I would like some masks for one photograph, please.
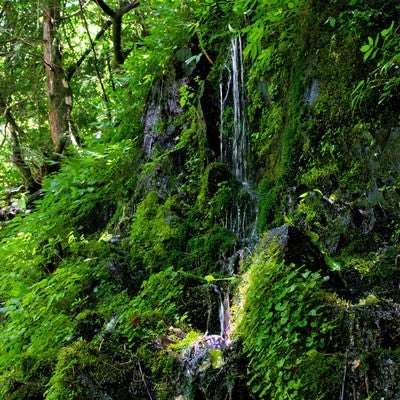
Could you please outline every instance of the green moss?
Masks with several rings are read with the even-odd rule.
[[[259,187],[260,199],[258,209],[258,225],[257,227],[259,232],[264,232],[267,228],[281,225],[283,222],[283,218],[284,212],[282,208],[281,198],[284,188],[282,181],[272,182],[266,179],[261,182]]]
[[[164,200],[154,191],[148,193],[141,203],[139,204],[133,217],[130,236],[131,242],[131,264],[133,269],[137,268],[139,269],[144,268],[149,272],[156,272],[168,265],[173,264],[179,254],[182,239],[180,226],[182,222],[181,218],[177,213],[179,201],[172,196]]]
[[[106,399],[110,396],[121,398],[127,398],[129,391],[128,385],[120,388],[119,386],[127,385],[136,367],[131,360],[120,358],[110,356],[104,346],[80,340],[75,342],[59,351],[57,364],[48,385],[48,389],[45,394],[46,400],[95,400]]]

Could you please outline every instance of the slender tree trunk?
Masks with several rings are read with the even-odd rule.
[[[57,31],[60,18],[60,14],[61,0],[46,0],[44,6],[43,32],[44,48],[44,63],[47,81],[47,93],[49,101],[48,110],[48,116],[52,140],[54,147],[56,153],[62,153],[69,139],[71,118],[70,117],[72,105],[72,97],[70,88],[65,73],[59,39]]]
[[[0,93],[0,108],[6,121],[8,129],[11,135],[11,142],[12,160],[14,164],[19,171],[23,179],[26,190],[30,193],[32,193],[39,189],[40,185],[35,179],[33,175],[32,171],[29,166],[26,162],[23,156],[20,142],[19,138],[23,133],[21,129],[18,125],[11,113],[10,108],[6,106],[6,104]]]

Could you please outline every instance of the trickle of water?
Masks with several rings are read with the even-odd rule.
[[[256,199],[251,189],[249,167],[249,152],[248,129],[245,108],[245,87],[243,45],[241,37],[231,38],[229,56],[220,76],[219,98],[220,108],[219,134],[220,146],[220,161],[231,164],[233,177],[242,184],[241,194],[235,199],[222,224],[236,234],[241,242],[247,243],[254,238],[255,229],[249,233],[257,218],[255,207]],[[225,119],[228,115],[232,120],[230,125]],[[232,108],[231,114],[227,110],[228,105]]]
[[[226,103],[230,92],[231,80],[232,77],[229,68],[226,64],[223,70],[228,72],[228,79],[226,83],[225,94],[224,91],[223,73],[221,72],[219,88],[220,92],[220,127],[219,131],[220,133],[219,137],[220,147],[220,155],[219,159],[222,163],[227,159],[226,148],[224,145],[225,138],[224,140],[224,112]]]
[[[244,70],[242,48],[242,40],[240,36],[231,40],[231,47],[232,83],[233,107],[233,123],[234,121],[232,136],[232,159],[233,173],[236,179],[246,185],[248,181],[248,176],[247,159],[248,155],[247,130],[245,114],[245,101]]]
[[[247,127],[245,113],[245,98],[244,75],[244,69],[242,49],[242,40],[240,36],[231,40],[230,46],[229,59],[222,70],[220,78],[220,127],[219,131],[220,149],[220,162],[231,162],[233,176],[241,183],[248,186],[248,152]],[[233,120],[233,127],[231,132],[226,132],[225,113],[227,103],[232,106]]]
[[[229,295],[229,291],[225,292],[219,287],[211,283],[211,287],[218,297],[218,303],[219,307],[218,309],[219,313],[220,333],[220,337],[225,339],[229,339],[230,333],[230,310]]]
[[[309,87],[307,87],[307,88],[304,95],[304,100],[308,105],[312,106],[319,95],[319,85],[317,80],[315,79],[314,79]]]

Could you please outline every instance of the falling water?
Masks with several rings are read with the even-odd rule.
[[[233,111],[233,117],[232,158],[233,173],[235,178],[244,184],[248,184],[247,147],[247,134],[245,113],[244,82],[244,73],[242,47],[242,41],[240,37],[231,40],[231,53],[232,79]]]
[[[220,127],[219,131],[220,153],[220,161],[222,162],[226,161],[227,157],[226,151],[226,147],[224,144],[225,139],[224,138],[224,128],[225,130],[224,121],[224,113],[225,107],[230,91],[231,82],[232,76],[231,72],[228,66],[226,64],[223,71],[228,71],[228,78],[226,83],[226,87],[224,88],[224,84],[223,80],[222,73],[221,74],[219,87],[220,91]],[[224,94],[224,89],[226,90]]]
[[[251,188],[249,166],[248,160],[249,156],[248,130],[245,112],[245,88],[244,73],[243,44],[240,36],[231,40],[228,60],[221,72],[219,89],[220,117],[219,135],[220,153],[219,160],[230,164],[233,177],[242,184],[241,190],[227,214],[223,225],[236,234],[241,242],[248,242],[254,238],[254,228],[250,234],[249,229],[255,226],[256,214],[254,204],[256,200]],[[226,122],[227,117],[232,119],[232,126]],[[230,115],[228,107],[232,110]]]
[[[318,80],[314,79],[311,84],[307,87],[304,95],[304,99],[305,103],[311,106],[313,106],[315,102],[319,95],[319,85]]]
[[[248,185],[248,164],[247,160],[248,156],[247,130],[245,112],[244,68],[242,50],[242,40],[240,36],[231,40],[229,58],[221,73],[220,80],[220,127],[219,131],[220,147],[220,162],[231,162],[233,176],[244,185]],[[226,107],[228,103],[232,106],[233,120],[233,127],[231,132],[226,132],[225,115]]]
[[[219,336],[227,340],[229,339],[230,335],[230,316],[229,295],[229,291],[225,291],[216,285],[212,284],[210,286],[216,294],[218,299],[218,314],[219,318],[220,332]]]

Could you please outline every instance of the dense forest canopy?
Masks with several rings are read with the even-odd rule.
[[[398,399],[400,395],[400,324],[399,320],[400,154],[399,88],[400,82],[400,7],[395,0],[197,0],[37,0],[0,0],[0,398],[9,400],[36,399],[56,400],[101,399]]]

